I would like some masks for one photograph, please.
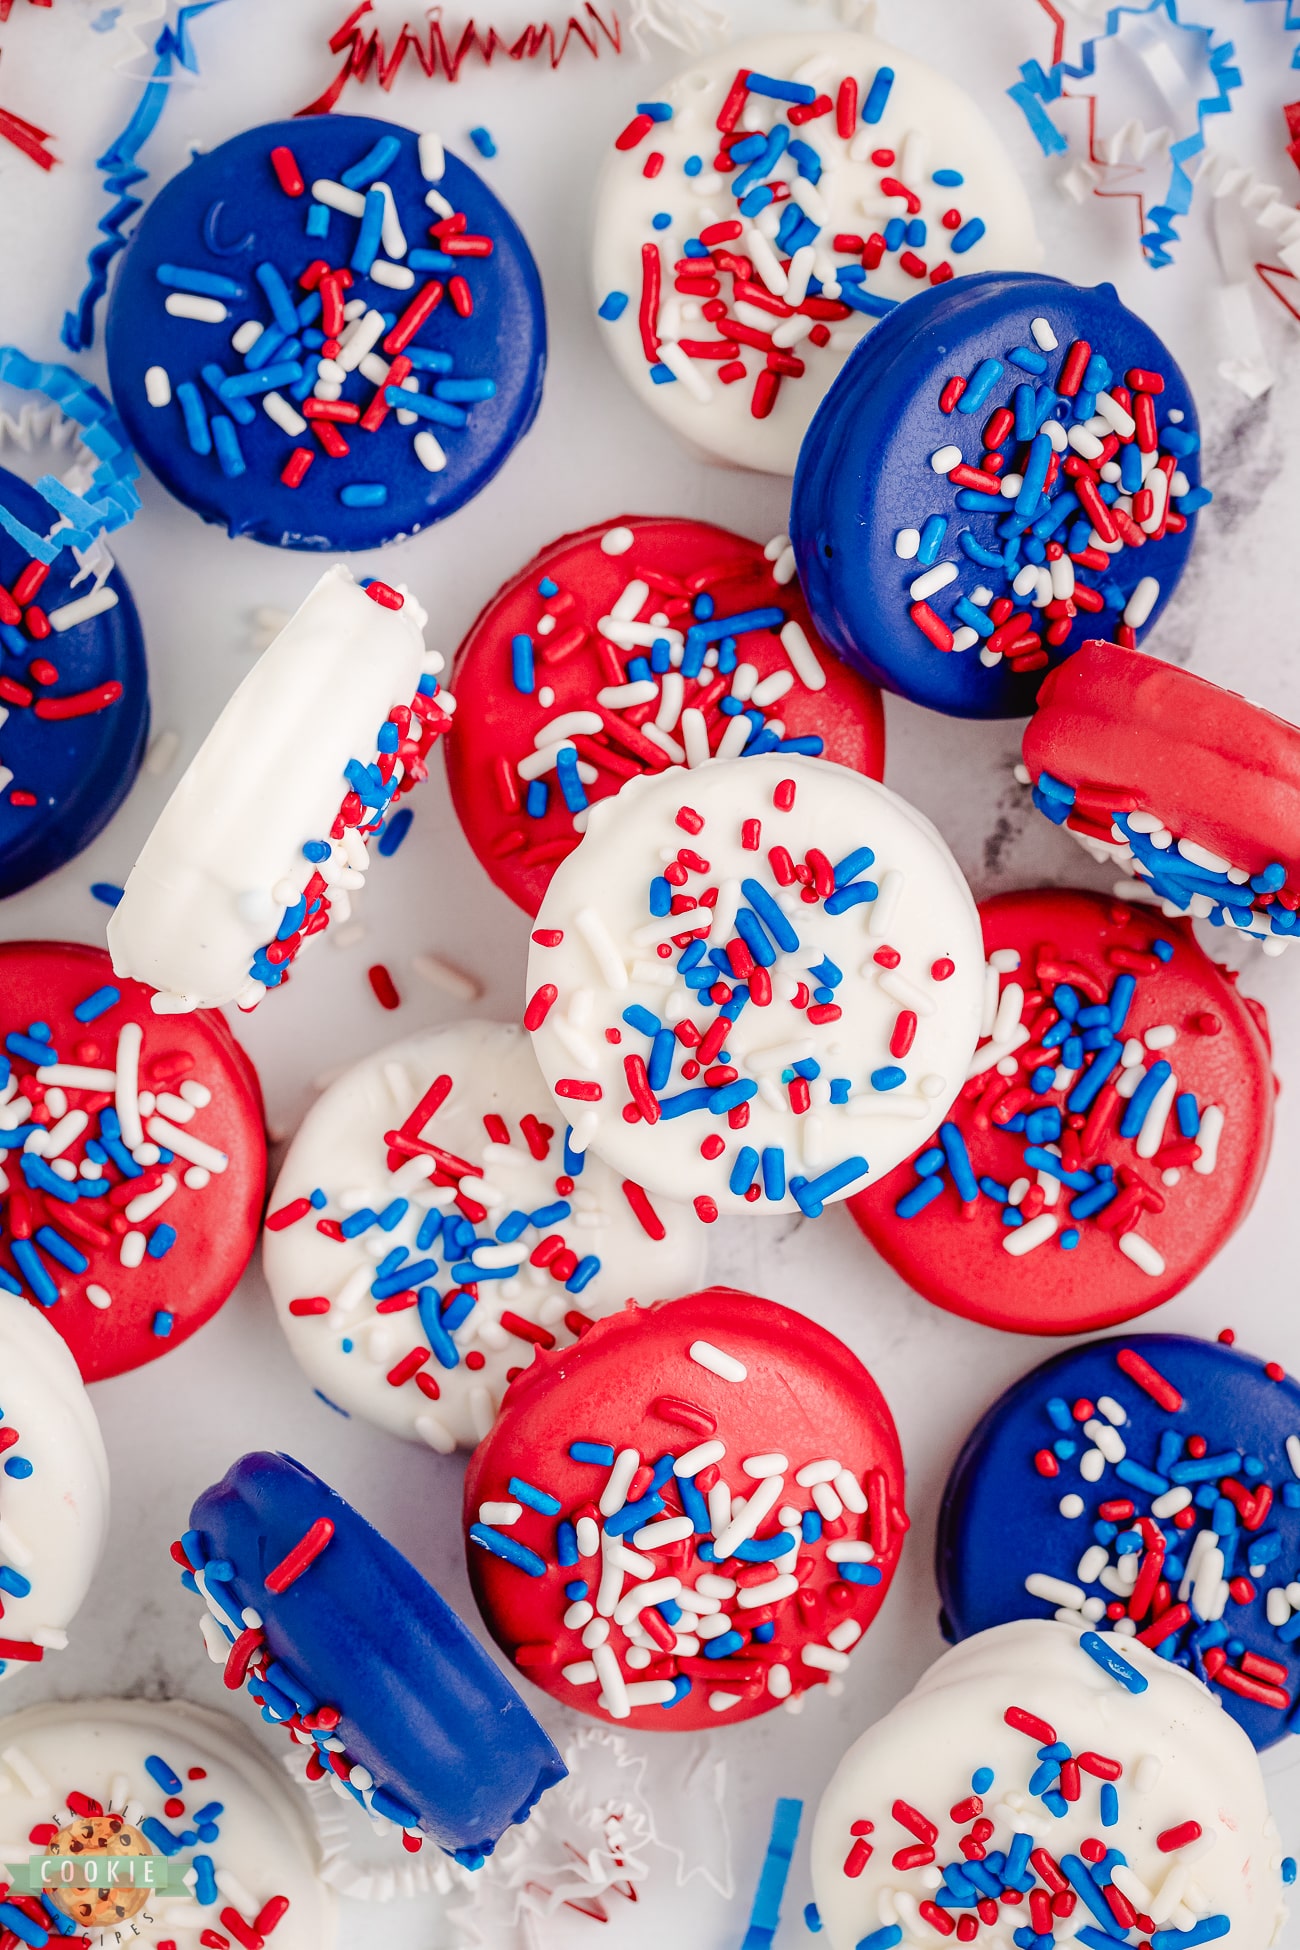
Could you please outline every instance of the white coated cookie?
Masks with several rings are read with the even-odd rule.
[[[1042,257],[1030,206],[1014,164],[980,107],[958,84],[908,54],[861,34],[843,31],[770,34],[735,43],[679,74],[612,142],[597,189],[592,280],[599,329],[632,389],[690,446],[711,460],[790,476],[812,415],[858,339],[899,302],[948,276],[994,269],[1036,269]],[[740,158],[729,173],[716,166],[727,136],[719,120],[740,140]],[[768,85],[805,100],[783,100]],[[752,157],[756,136],[769,146]]]
[[[425,612],[404,588],[386,592],[400,607],[369,597],[343,564],[328,569],[235,692],[190,764],[147,838],[107,928],[114,970],[155,988],[154,1010],[167,1014],[232,1003],[251,1008],[280,980],[298,947],[316,939],[328,921],[343,923],[367,867],[366,837],[404,783],[414,738],[426,747],[445,725],[452,703],[447,694],[433,695],[443,659],[424,647]],[[398,756],[392,712],[409,712],[416,710]]]
[[[473,1021],[417,1034],[378,1051],[332,1083],[305,1117],[282,1166],[264,1236],[264,1269],[291,1347],[313,1384],[334,1404],[412,1440],[446,1451],[476,1443],[489,1430],[512,1368],[529,1365],[536,1345],[566,1344],[574,1337],[565,1315],[602,1316],[634,1298],[644,1303],[692,1291],[703,1278],[706,1236],[690,1211],[632,1193],[644,1224],[617,1175],[593,1157],[569,1159],[579,1169],[568,1192],[563,1130],[524,1031],[512,1025]],[[384,1142],[393,1130],[403,1135],[404,1151]],[[438,1107],[418,1112],[432,1087]],[[420,1144],[441,1149],[445,1169]]]
[[[27,1300],[0,1292],[0,1681],[32,1669],[47,1653],[67,1646],[67,1630],[82,1604],[102,1553],[108,1522],[109,1490],[108,1463],[99,1426],[73,1357],[63,1340]]]
[[[978,914],[956,862],[931,822],[881,784],[823,760],[774,751],[638,778],[592,808],[583,842],[556,870],[532,933],[525,1016],[544,1075],[583,1144],[657,1195],[691,1201],[706,1221],[722,1210],[816,1214],[888,1171],[936,1129],[967,1075],[979,1028],[984,956]]]
[[[1268,1807],[1258,1758],[1246,1736],[1199,1680],[1133,1640],[1082,1635],[1126,1673],[1117,1679],[1085,1651],[1077,1625],[1037,1621],[1002,1625],[968,1639],[941,1657],[902,1701],[847,1751],[821,1801],[812,1840],[812,1883],[829,1950],[892,1950],[899,1944],[931,1946],[944,1934],[921,1909],[933,1904],[951,1928],[964,1914],[978,1917],[972,1940],[984,1950],[1005,1950],[1039,1915],[1057,1944],[1150,1941],[1157,1950],[1226,1938],[1234,1950],[1263,1950],[1277,1941],[1287,1914],[1282,1897],[1283,1847]],[[1025,1900],[1009,1909],[1000,1903],[1007,1876]],[[980,1895],[999,1909],[991,1924],[976,1911]],[[1098,1884],[1114,1879],[1118,1913]],[[1047,1900],[1054,1889],[1067,1900],[1049,1917]],[[961,1885],[971,1865],[988,1886]]]
[[[33,1857],[78,1844],[89,1852],[153,1857],[169,1871],[166,1888],[116,1887],[116,1900],[128,1914],[111,1918],[108,1899],[93,1917],[65,1908],[92,1950],[156,1950],[156,1946],[264,1942],[267,1950],[333,1950],[337,1926],[334,1893],[320,1880],[321,1852],[306,1799],[230,1719],[181,1701],[95,1700],[33,1706],[0,1723],[0,1862],[27,1865]]]

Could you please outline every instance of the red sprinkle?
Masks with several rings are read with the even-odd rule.
[[[796,796],[796,785],[795,781],[787,779],[779,782],[773,792],[773,804],[777,810],[788,811],[793,808]]]
[[[303,447],[293,449],[280,474],[281,483],[292,489],[300,486],[315,457],[314,450]]]
[[[305,184],[292,149],[280,144],[270,151],[270,160],[281,190],[289,196],[296,197],[304,194]]]
[[[557,999],[558,989],[554,983],[544,983],[537,989],[529,1000],[523,1016],[523,1022],[526,1029],[534,1031],[541,1027]]]
[[[388,969],[382,964],[377,964],[370,967],[367,972],[368,979],[373,992],[380,1005],[387,1010],[396,1010],[400,1005],[400,997]]]
[[[1160,1851],[1168,1853],[1182,1848],[1199,1839],[1203,1832],[1200,1823],[1190,1819],[1174,1827],[1166,1830],[1157,1836],[1157,1846]]]
[[[930,972],[932,979],[937,982],[943,982],[951,978],[955,970],[955,964],[950,958],[944,957],[933,962]]]
[[[293,1548],[264,1579],[265,1588],[279,1596],[292,1585],[326,1549],[334,1534],[334,1524],[329,1518],[318,1518]]]
[[[941,393],[939,402],[941,411],[946,414],[952,413],[966,390],[967,382],[964,376],[954,375],[948,380]]]
[[[1185,1399],[1163,1376],[1134,1350],[1122,1347],[1116,1354],[1117,1366],[1162,1408],[1171,1413],[1181,1410]]]

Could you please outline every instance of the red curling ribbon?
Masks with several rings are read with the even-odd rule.
[[[10,111],[0,108],[0,135],[48,173],[59,160],[46,146],[52,138],[50,133]],[[12,0],[0,0],[0,25],[8,19]],[[53,0],[32,0],[32,4],[48,6]]]
[[[556,22],[536,21],[504,33],[491,25],[484,30],[471,15],[460,32],[449,35],[441,19],[433,18],[419,25],[404,22],[388,49],[380,29],[361,24],[374,11],[373,0],[362,0],[329,38],[329,52],[344,56],[343,65],[320,96],[297,112],[301,116],[326,113],[335,107],[349,81],[377,80],[381,88],[389,92],[401,68],[414,60],[427,80],[440,76],[455,83],[466,60],[473,56],[489,66],[499,53],[514,62],[546,60],[554,71],[572,47],[584,45],[593,58],[598,57],[605,42],[616,55],[622,52],[621,28],[617,14],[608,5],[603,11],[590,0],[579,10]]]

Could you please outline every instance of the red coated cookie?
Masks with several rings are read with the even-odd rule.
[[[106,952],[56,941],[0,945],[0,1287],[38,1303],[68,1344],[87,1382],[121,1373],[149,1362],[196,1331],[228,1299],[256,1242],[265,1193],[266,1153],[261,1094],[255,1071],[221,1016],[211,1011],[160,1017],[151,1012],[149,988],[115,976]]]
[[[988,965],[983,1031],[968,1083],[935,1140],[849,1205],[876,1250],[924,1297],[965,1317],[1014,1332],[1061,1334],[1098,1330],[1147,1311],[1174,1295],[1199,1273],[1246,1216],[1262,1179],[1271,1146],[1275,1089],[1264,1010],[1202,952],[1188,925],[1091,893],[1041,890],[1000,895],[980,906]]]
[[[492,880],[529,914],[536,914],[555,865],[578,844],[588,803],[615,793],[627,778],[708,756],[783,750],[820,755],[877,779],[884,773],[884,719],[878,688],[843,665],[820,641],[793,573],[793,554],[785,543],[762,546],[709,524],[663,517],[625,517],[562,538],[544,550],[492,598],[459,648],[453,672],[458,734],[446,752],[453,800],[469,841]]]
[[[747,1293],[717,1287],[677,1300],[628,1309],[591,1327],[576,1345],[537,1358],[509,1389],[495,1428],[471,1458],[464,1496],[470,1577],[488,1628],[519,1670],[563,1703],[607,1720],[656,1731],[697,1729],[755,1717],[839,1672],[884,1600],[906,1532],[901,1451],[890,1411],[872,1377],[848,1348],[806,1317]]]
[[[1097,857],[1113,858],[1133,876],[1140,893],[1174,911],[1249,933],[1277,954],[1300,926],[1300,728],[1192,673],[1115,644],[1091,640],[1046,678],[1022,747],[1038,810],[1073,832]]]

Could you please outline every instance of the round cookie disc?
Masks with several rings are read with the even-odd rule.
[[[317,1748],[308,1758],[309,1779],[333,1772],[343,1792],[373,1817],[399,1825],[415,1848],[426,1834],[468,1867],[478,1867],[510,1824],[524,1821],[540,1796],[567,1772],[557,1750],[483,1648],[417,1570],[330,1487],[287,1456],[263,1453],[246,1456],[194,1503],[190,1530],[174,1550],[189,1587],[201,1593],[208,1607],[203,1636],[229,1687],[244,1686],[269,1721]],[[250,1607],[261,1623],[248,1626]]]
[[[816,758],[772,753],[637,779],[593,809],[584,843],[556,870],[532,935],[525,1020],[547,1081],[572,1125],[572,1147],[587,1147],[654,1193],[693,1202],[706,1221],[722,1210],[801,1211],[810,1216],[892,1166],[937,1125],[960,1086],[978,1033],[982,961],[977,914],[961,873],[939,834],[921,814],[876,782]]]
[[[425,612],[406,590],[369,579],[358,585],[343,564],[326,571],[240,684],[197,751],[141,849],[106,931],[114,968],[157,989],[153,1006],[160,1015],[234,1004],[248,1010],[289,977],[295,959],[333,922],[349,918],[351,893],[364,886],[369,840],[380,831],[394,804],[427,776],[427,754],[451,721],[438,694],[442,657],[424,647]]]
[[[94,1700],[35,1705],[0,1722],[0,1845],[9,1865],[45,1856],[43,1897],[90,1950],[116,1950],[124,1943],[182,1941],[264,1941],[274,1950],[333,1950],[337,1929],[336,1899],[321,1877],[321,1848],[302,1797],[229,1718],[180,1701]],[[50,1944],[62,1939],[40,1897],[14,1884],[0,1904],[0,1922],[27,1944],[37,1916],[44,1915]],[[71,1856],[82,1866],[94,1859],[100,1881],[64,1882],[60,1868]],[[5,1912],[22,1904],[17,1922]]]
[[[1179,1291],[1202,1270],[1248,1213],[1269,1160],[1275,1091],[1264,1013],[1204,954],[1186,926],[1101,896],[1059,889],[997,895],[980,906],[988,966],[983,1036],[968,1082],[934,1143],[850,1203],[854,1216],[876,1249],[923,1296],[949,1310],[1004,1330],[1048,1334],[1095,1330],[1146,1312]]]
[[[254,128],[197,157],[150,203],[121,260],[109,304],[106,344],[115,401],[140,456],[176,498],[230,533],[278,546],[325,551],[369,549],[411,534],[452,513],[486,486],[531,424],[540,403],[546,344],[544,309],[536,267],[519,229],[484,181],[437,142],[383,120],[322,114]],[[386,394],[415,380],[411,404],[394,409]]]
[[[81,853],[110,820],[131,788],[144,754],[149,722],[146,661],[140,625],[127,583],[116,567],[99,585],[80,569],[72,551],[62,552],[47,569],[0,528],[0,768],[0,898],[19,892]],[[53,511],[29,484],[0,468],[0,504],[39,535],[49,528]]]
[[[1198,1681],[1139,1645],[1115,1646],[1060,1623],[1033,1622],[1001,1626],[965,1642],[939,1659],[904,1700],[849,1748],[821,1800],[812,1839],[812,1881],[828,1950],[895,1950],[904,1933],[880,1914],[916,1913],[915,1939],[949,1931],[955,1941],[987,1941],[1006,1887],[1026,1898],[1011,1911],[1047,1945],[1105,1937],[1128,1944],[1137,1936],[1172,1950],[1181,1935],[1203,1943],[1228,1934],[1238,1950],[1268,1950],[1284,1924],[1283,1850],[1251,1745]]]
[[[1042,255],[1022,182],[981,109],[959,86],[906,53],[859,33],[806,31],[749,38],[701,59],[669,83],[662,101],[641,104],[608,153],[597,192],[593,260],[594,301],[609,350],[634,392],[688,444],[711,460],[790,475],[814,409],[862,334],[927,285],[993,265],[1033,267]]]
[[[446,746],[453,801],[476,856],[498,886],[529,913],[536,913],[555,867],[577,844],[582,812],[590,801],[611,795],[626,779],[711,753],[804,751],[878,778],[884,767],[884,716],[878,691],[819,645],[786,546],[760,546],[708,523],[627,515],[550,544],[492,598],[459,648],[452,674],[458,703],[457,736]],[[562,782],[540,754],[573,748],[574,762]]]
[[[792,535],[806,596],[825,640],[883,685],[931,708],[970,718],[1028,715],[1045,672],[1101,630],[1134,642],[1158,616],[1182,573],[1206,492],[1198,482],[1199,438],[1194,404],[1179,368],[1154,332],[1121,304],[1110,285],[1085,289],[1045,276],[986,272],[925,293],[875,332],[826,397],[801,453],[792,506]]]
[[[1260,1750],[1283,1738],[1294,1727],[1300,1683],[1300,1618],[1285,1593],[1300,1546],[1300,1490],[1287,1446],[1300,1426],[1300,1388],[1278,1368],[1223,1344],[1179,1335],[1139,1334],[1069,1349],[1029,1372],[992,1405],[968,1437],[943,1493],[936,1555],[946,1634],[960,1639],[1011,1619],[1069,1614],[1105,1633],[1139,1633],[1153,1648],[1210,1683],[1225,1709]]]
[[[572,1350],[543,1356],[512,1385],[494,1430],[472,1457],[464,1491],[470,1577],[489,1630],[520,1671],[565,1705],[655,1733],[719,1726],[760,1715],[839,1671],[883,1603],[909,1523],[903,1509],[903,1463],[891,1414],[871,1375],[843,1344],[805,1317],[750,1294],[716,1288],[600,1322]]]
[[[0,994],[3,998],[0,1127],[8,1185],[0,1194],[0,1288],[37,1302],[69,1346],[86,1381],[97,1380],[144,1365],[194,1333],[227,1300],[254,1249],[265,1190],[266,1150],[260,1089],[254,1069],[221,1017],[211,1013],[161,1020],[151,1012],[149,990],[114,976],[105,952],[69,943],[18,942],[0,945]]]
[[[1038,810],[1073,833],[1095,857],[1113,859],[1134,877],[1123,891],[1161,902],[1166,913],[1182,912],[1259,937],[1269,952],[1280,953],[1297,927],[1300,887],[1300,729],[1238,695],[1187,671],[1115,644],[1092,640],[1043,684],[1037,711],[1025,731],[1023,750]]]
[[[0,1293],[0,1666],[0,1679],[15,1676],[67,1644],[67,1628],[81,1607],[102,1552],[107,1530],[109,1494],[108,1463],[99,1426],[71,1354],[54,1331],[23,1299]]]
[[[593,1157],[566,1160],[552,1102],[523,1029],[510,1025],[470,1022],[424,1032],[384,1048],[334,1082],[309,1111],[284,1160],[263,1239],[263,1266],[290,1344],[309,1377],[333,1404],[444,1452],[487,1435],[509,1377],[531,1361],[535,1347],[552,1348],[630,1297],[664,1298],[692,1289],[703,1274],[706,1237],[690,1210],[649,1199]]]

